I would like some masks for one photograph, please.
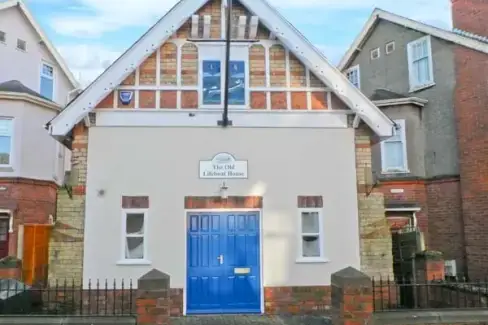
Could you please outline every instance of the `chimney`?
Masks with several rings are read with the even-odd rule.
[[[452,10],[453,27],[455,28],[482,36],[488,37],[488,0],[451,0]]]

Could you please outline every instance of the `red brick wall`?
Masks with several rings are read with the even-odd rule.
[[[428,209],[425,182],[422,180],[414,180],[402,181],[397,180],[393,181],[382,181],[380,187],[381,192],[384,194],[385,202],[391,200],[409,202],[417,202],[422,210],[416,213],[417,222],[421,232],[423,230],[426,243],[428,239],[428,217],[427,219]],[[391,193],[391,189],[403,189],[403,193]]]
[[[430,242],[429,249],[442,252],[446,260],[454,259],[457,261],[458,271],[463,272],[465,265],[464,237],[462,216],[461,197],[459,178],[451,178],[447,179],[430,181],[427,185],[427,199],[429,210],[429,218],[428,216]]]
[[[488,241],[485,236],[488,232],[488,177],[488,134],[486,130],[488,123],[488,116],[486,109],[488,97],[488,55],[459,46],[454,49],[456,70],[456,85],[454,97],[454,107],[457,127],[462,203],[468,271],[469,277],[474,278],[487,276],[486,266],[488,262]]]
[[[452,6],[453,27],[484,36],[488,36],[488,25],[487,21],[488,13],[488,1],[484,0],[451,0]]]
[[[33,223],[46,224],[49,220],[49,215],[55,215],[56,209],[57,185],[53,182],[34,180],[19,178],[0,178],[0,188],[6,188],[0,192],[0,208],[5,209],[9,209],[13,211],[13,232],[9,237],[9,255],[17,255],[17,232],[19,224]]]
[[[303,286],[299,287],[264,287],[265,313],[270,315],[285,314],[329,314],[331,302],[331,291],[330,286]],[[183,289],[172,288],[170,291],[170,315],[174,317],[183,315]]]
[[[322,314],[327,314],[330,312],[331,298],[331,286],[316,286],[310,287],[307,286],[303,287],[264,287],[265,299],[265,314],[309,314],[313,313]]]

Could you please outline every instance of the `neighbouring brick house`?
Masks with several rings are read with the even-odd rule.
[[[480,240],[480,234],[486,232],[482,217],[485,212],[482,172],[485,164],[482,145],[483,116],[477,110],[485,98],[486,83],[485,74],[488,49],[488,39],[456,30],[448,31],[405,18],[377,8],[338,66],[355,85],[391,118],[406,127],[397,136],[373,147],[373,167],[378,190],[384,193],[386,213],[392,228],[402,226],[407,222],[418,226],[425,236],[425,243],[429,249],[443,251],[447,260],[456,260],[457,272],[464,273],[469,272],[470,277],[479,277],[485,274],[488,240]],[[470,11],[473,17],[481,7],[487,8],[483,1],[460,1],[453,4],[455,26],[459,20],[465,23],[458,27],[474,32],[480,32],[488,28],[478,20],[467,18]],[[471,23],[481,27],[477,29],[468,28]]]
[[[25,4],[21,0],[0,1],[0,258],[15,257],[22,260],[23,280],[30,283],[34,277],[45,275],[44,269],[47,265],[49,233],[56,214],[57,188],[63,184],[65,172],[65,156],[69,159],[70,151],[46,133],[43,125],[53,118],[67,102],[68,94],[77,87],[77,83],[61,57],[54,48],[32,16]]]
[[[330,305],[330,274],[352,265],[372,276],[392,274],[391,240],[388,235],[382,192],[371,193],[371,142],[391,136],[395,124],[365,97],[273,8],[261,0],[234,0],[231,53],[230,62],[229,125],[223,126],[223,100],[220,91],[224,83],[225,43],[221,41],[225,34],[226,8],[220,0],[182,0],[48,124],[49,133],[72,149],[72,198],[62,195],[58,201],[58,222],[54,229],[63,239],[51,244],[50,275],[52,279],[71,278],[87,287],[90,279],[136,279],[154,268],[171,275],[172,314],[219,313],[303,312],[324,309]]]
[[[488,135],[486,128],[488,117],[486,110],[488,103],[488,56],[485,51],[477,51],[472,48],[457,46],[454,50],[454,56],[456,67],[456,85],[454,91],[454,110],[456,123],[459,152],[459,170],[461,182],[462,212],[461,227],[464,231],[464,243],[469,275],[474,278],[486,277],[488,262],[488,222],[488,189],[487,185],[488,171]],[[480,41],[488,48],[488,3],[483,0],[452,0],[452,6],[453,26],[459,33]]]

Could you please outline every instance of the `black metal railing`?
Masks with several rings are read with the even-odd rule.
[[[464,278],[452,279],[443,279],[427,281],[420,281],[412,279],[398,278],[394,280],[388,279],[377,278],[372,280],[374,311],[386,311],[412,309],[431,309],[454,308],[488,308],[488,280],[467,282]]]
[[[115,281],[102,280],[90,281],[84,286],[77,284],[74,280],[56,281],[44,285],[36,284],[32,286],[26,285],[21,282],[11,279],[0,279],[0,315],[68,315],[91,316],[135,316],[136,306],[135,302],[136,296],[132,281]]]

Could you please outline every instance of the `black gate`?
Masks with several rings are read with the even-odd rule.
[[[414,289],[413,283],[414,277],[414,260],[415,254],[418,250],[418,240],[420,233],[417,227],[407,226],[406,227],[397,232],[392,232],[393,271],[398,290],[399,305],[405,308],[413,308],[415,304]]]

